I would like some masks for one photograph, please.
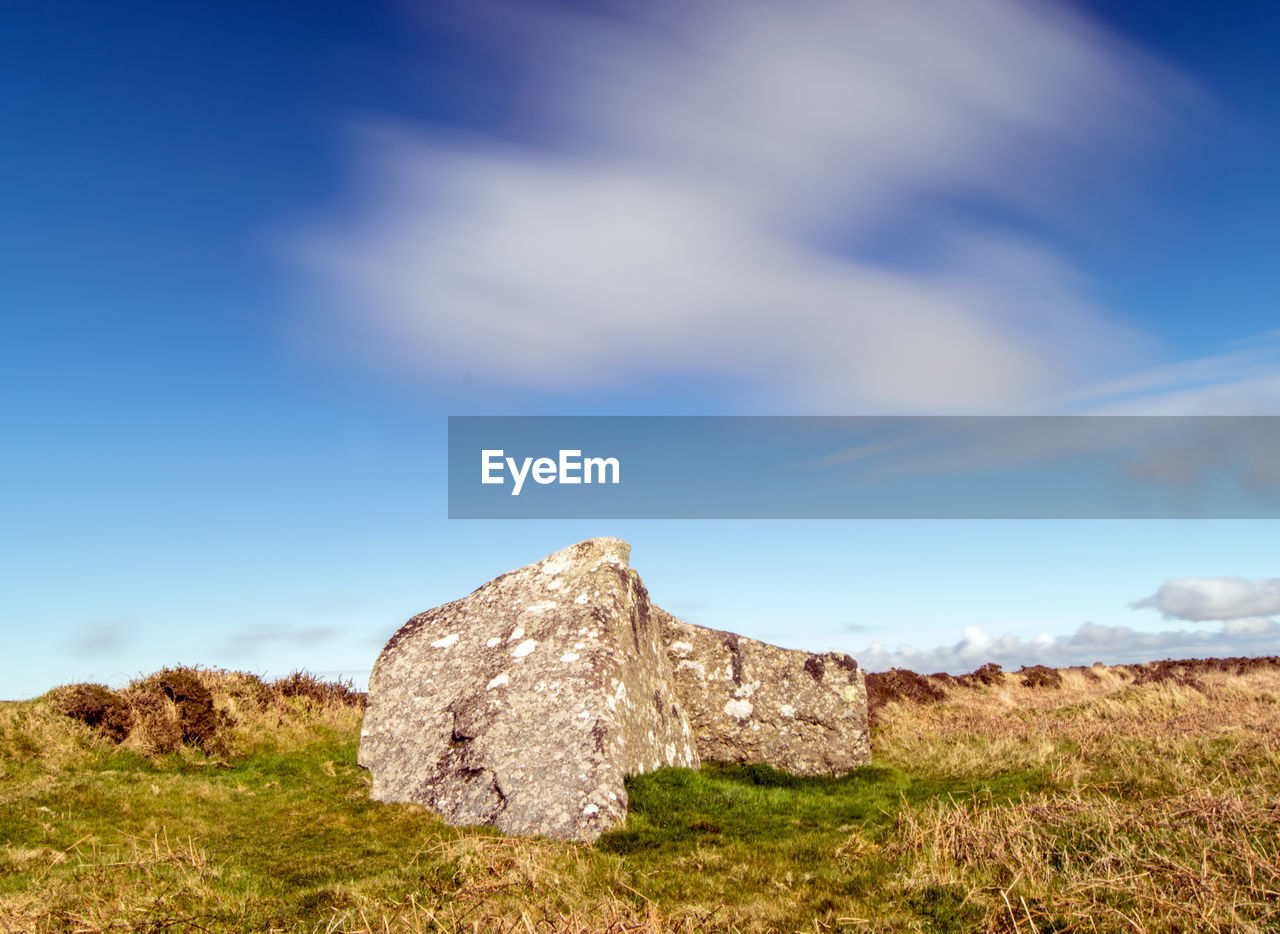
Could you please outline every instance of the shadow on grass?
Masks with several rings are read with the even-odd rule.
[[[763,845],[806,831],[831,836],[855,831],[876,839],[891,828],[903,803],[914,806],[937,798],[978,799],[997,804],[1049,786],[1048,776],[1032,771],[996,774],[980,780],[920,779],[893,767],[867,766],[833,777],[800,777],[765,765],[707,762],[699,771],[671,768],[626,779],[630,812],[625,826],[600,838],[601,849],[623,854],[684,847],[692,842],[745,841]]]

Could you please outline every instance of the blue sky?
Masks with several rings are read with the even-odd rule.
[[[445,517],[445,417],[449,414],[760,414],[1073,413],[1280,414],[1279,269],[1271,254],[1280,236],[1280,75],[1271,41],[1279,14],[1268,4],[866,3],[716,3],[699,5],[509,4],[55,4],[6,9],[0,34],[0,260],[0,431],[0,622],[6,634],[0,696],[28,696],[69,680],[117,681],[171,663],[363,673],[402,619],[583,537],[611,533],[634,543],[633,561],[660,602],[692,620],[795,646],[849,649],[869,664],[964,668],[986,661],[1116,661],[1184,653],[1275,651],[1279,607],[1274,522],[449,522]]]

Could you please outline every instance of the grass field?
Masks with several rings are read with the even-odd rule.
[[[698,772],[672,769],[630,780],[631,810],[626,825],[592,846],[505,838],[483,828],[449,829],[420,807],[370,803],[367,776],[355,763],[361,712],[360,697],[302,676],[267,685],[252,676],[216,671],[161,672],[117,695],[67,689],[0,709],[0,931],[489,931],[518,932],[799,931],[1280,931],[1280,662],[1234,662],[999,673],[989,668],[962,680],[896,674],[872,677],[874,765],[831,779],[799,779],[765,767],[710,764]]]

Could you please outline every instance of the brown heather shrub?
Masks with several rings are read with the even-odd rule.
[[[1161,664],[1133,668],[1134,679],[1133,683],[1137,685],[1154,684],[1164,682],[1170,682],[1179,686],[1189,687],[1198,690],[1204,690],[1204,683],[1192,674],[1190,669],[1183,666],[1168,666]]]
[[[1242,657],[1179,659],[1168,659],[1140,664],[1120,666],[1132,676],[1134,685],[1168,682],[1201,690],[1204,688],[1203,677],[1209,674],[1245,675],[1249,673],[1280,670],[1280,657],[1274,656]]]
[[[354,690],[351,681],[325,681],[304,670],[292,672],[288,677],[276,680],[273,686],[275,691],[282,697],[301,697],[322,706],[335,708],[340,707],[358,707],[363,709],[365,702],[365,695]]]
[[[1021,675],[1021,683],[1024,687],[1037,688],[1061,688],[1064,680],[1058,670],[1040,665],[1026,667],[1025,666],[1016,673]]]
[[[1100,670],[1105,670],[1105,667],[1099,662],[1095,662],[1094,665],[1088,667],[1082,666],[1072,666],[1062,670],[1078,673],[1085,681],[1097,682],[1101,680]]]
[[[173,752],[182,744],[214,753],[220,749],[219,730],[225,723],[215,708],[210,690],[202,683],[198,671],[190,668],[166,668],[147,678],[132,683],[127,690],[143,728],[145,746],[157,753]]]
[[[161,691],[144,688],[135,689],[131,687],[128,691],[128,698],[134,717],[134,726],[131,732],[131,745],[135,744],[148,754],[163,755],[177,751],[182,744],[182,730],[177,706]]]
[[[980,685],[991,686],[1002,684],[1006,678],[1001,665],[994,663],[987,663],[971,673],[957,676],[956,680],[959,684],[969,687]]]
[[[236,671],[210,673],[218,680],[217,689],[223,694],[239,709],[261,712],[268,710],[278,697],[276,691],[256,674]]]
[[[50,694],[53,710],[96,729],[101,735],[148,755],[165,755],[189,749],[220,756],[247,751],[286,734],[286,723],[304,733],[323,722],[345,722],[364,708],[365,695],[354,690],[350,682],[326,682],[302,670],[270,684],[253,673],[176,666],[136,680],[119,692],[98,684],[77,684],[55,689]],[[285,703],[290,698],[304,698],[302,707]]]
[[[178,708],[184,743],[205,748],[213,744],[221,723],[214,706],[211,692],[204,685],[195,671],[190,669],[175,669],[161,671],[156,678],[160,687]]]
[[[98,730],[102,735],[118,743],[123,741],[130,732],[132,718],[130,706],[120,694],[101,684],[83,683],[68,686],[55,690],[53,697],[55,706],[62,713]]]
[[[894,702],[906,702],[919,705],[936,703],[945,699],[947,695],[945,691],[934,684],[931,678],[906,669],[893,668],[888,671],[865,674],[869,722],[875,723],[879,712],[886,704]]]

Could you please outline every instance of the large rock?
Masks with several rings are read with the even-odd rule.
[[[655,607],[653,615],[660,623],[674,672],[678,700],[692,722],[700,758],[741,762],[760,762],[800,775],[835,775],[871,762],[864,673],[850,656],[839,653],[816,654],[786,649],[724,631],[713,630],[686,623]]]
[[[430,807],[452,824],[492,824],[507,833],[591,840],[625,819],[627,801],[623,777],[667,766],[699,766],[690,724],[674,695],[670,662],[644,586],[628,565],[629,545],[605,538],[583,542],[498,578],[466,597],[410,619],[385,645],[371,676],[358,762],[371,771],[374,800],[415,802]]]
[[[870,761],[864,675],[853,659],[841,653],[812,654],[686,623],[651,605],[644,585],[628,564],[629,546],[615,539],[593,539],[555,553],[537,564],[503,575],[466,597],[413,618],[388,641],[372,673],[358,761],[372,772],[374,799],[427,805],[452,824],[493,824],[505,832],[590,840],[624,820],[626,811],[625,776],[673,765],[696,767],[701,758],[769,764],[802,775],[836,774]]]

